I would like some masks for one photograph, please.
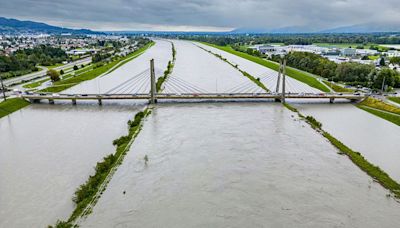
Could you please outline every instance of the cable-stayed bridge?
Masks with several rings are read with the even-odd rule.
[[[290,80],[285,80],[284,65],[280,68],[278,76],[267,74],[261,74],[256,77],[259,82],[263,84],[267,84],[276,83],[275,91],[272,92],[267,89],[259,86],[254,82],[250,80],[235,86],[225,91],[216,93],[209,92],[205,89],[199,87],[185,80],[181,77],[169,75],[165,80],[162,86],[157,85],[155,75],[162,75],[163,71],[154,67],[154,63],[152,60],[149,68],[143,71],[103,93],[93,94],[82,94],[28,93],[21,94],[22,98],[35,102],[42,100],[48,100],[51,104],[56,100],[71,100],[74,105],[79,100],[94,100],[101,104],[103,100],[149,100],[150,103],[155,103],[160,100],[168,100],[172,101],[187,100],[252,100],[273,99],[285,102],[285,99],[328,99],[331,103],[336,99],[348,99],[354,101],[363,99],[365,95],[349,93],[316,93],[310,90],[308,86],[300,87],[291,83]],[[167,91],[162,91],[167,87]],[[288,88],[290,92],[286,92]]]

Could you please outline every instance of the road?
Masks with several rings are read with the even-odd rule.
[[[32,73],[25,75],[9,79],[4,80],[4,84],[7,88],[8,87],[13,84],[19,83],[23,81],[26,81],[45,76],[46,74],[47,68],[45,67],[39,66],[41,69],[41,71]],[[87,64],[91,62],[91,57],[89,57],[87,58],[68,63],[64,65],[54,68],[56,70],[60,70],[70,68],[74,66],[75,65]]]

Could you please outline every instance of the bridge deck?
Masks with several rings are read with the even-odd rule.
[[[160,93],[155,95],[155,98],[159,100],[210,100],[233,99],[278,99],[282,98],[282,94],[270,93],[213,93],[191,94],[166,94]],[[136,99],[147,100],[151,98],[150,94],[46,94],[43,93],[39,94],[25,94],[21,95],[22,98],[32,100],[105,100],[134,100]],[[315,94],[295,93],[288,93],[284,95],[286,99],[334,99],[341,99],[360,100],[366,97],[364,95],[358,95],[347,93],[348,94],[328,93]]]

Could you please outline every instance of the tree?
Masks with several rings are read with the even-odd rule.
[[[73,70],[78,70],[78,66],[74,65],[73,68]]]
[[[385,59],[382,57],[380,60],[379,64],[381,65],[379,66],[385,66],[386,64],[385,63]]]
[[[392,70],[389,68],[384,68],[379,71],[377,71],[373,77],[373,87],[377,89],[381,89],[383,84],[386,86],[390,86],[391,87],[395,86],[398,80],[399,75],[396,71]]]
[[[60,75],[63,75],[64,73],[64,71],[62,70],[60,70]]]
[[[50,78],[53,82],[61,80],[60,79],[60,75],[56,70],[52,69],[51,69],[47,71],[46,75],[50,77]]]

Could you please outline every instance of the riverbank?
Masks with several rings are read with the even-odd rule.
[[[0,118],[1,118],[10,114],[16,111],[29,105],[30,103],[27,101],[23,99],[19,98],[10,98],[0,103]]]
[[[241,52],[235,50],[229,46],[220,46],[208,43],[202,42],[201,43],[221,50],[229,53],[243,58],[261,65],[276,71],[280,70],[279,69],[279,65],[276,63],[262,59],[262,58],[254,56]],[[315,78],[293,68],[287,68],[286,71],[286,75],[304,83],[312,87],[324,92],[329,92],[330,90]]]
[[[297,109],[286,103],[283,105],[290,110],[297,113],[299,117],[309,124],[313,128],[330,142],[334,146],[341,152],[338,153],[348,156],[352,162],[358,166],[362,170],[370,176],[384,187],[392,192],[394,197],[400,199],[400,184],[393,179],[384,171],[367,160],[358,152],[354,151],[341,142],[322,128],[322,124],[313,117],[309,116],[306,117],[297,110]]]
[[[176,50],[173,42],[171,40],[172,50],[172,60],[168,62],[167,69],[164,73],[163,76],[159,77],[156,83],[156,90],[158,93],[162,91],[162,86],[163,84],[171,73],[172,73],[173,68],[175,64],[176,56]]]
[[[91,71],[87,72],[75,77],[68,78],[68,79],[55,82],[53,86],[40,90],[40,92],[48,92],[57,93],[72,87],[82,82],[94,79],[94,78],[110,73],[123,65],[144,53],[147,49],[154,45],[154,42],[150,42],[150,43],[139,49],[124,57],[104,65],[97,68],[93,68]]]
[[[400,108],[394,106],[386,103],[378,99],[372,98],[373,97],[368,97],[358,104],[356,106],[361,109],[381,118],[400,126]]]

